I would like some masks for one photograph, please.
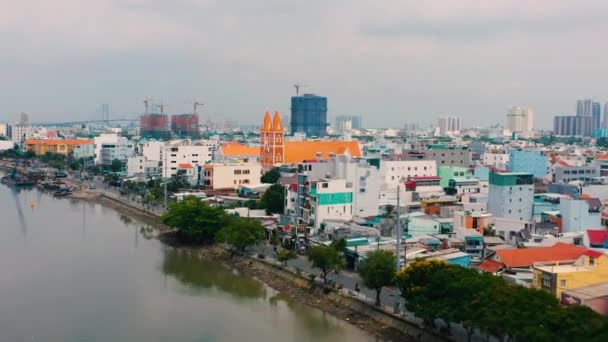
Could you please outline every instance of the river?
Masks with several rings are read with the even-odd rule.
[[[67,198],[57,199],[36,189],[16,191],[0,184],[0,341],[190,341],[214,342],[235,341],[304,341],[361,342],[378,340],[358,328],[320,311],[293,301],[256,280],[242,276],[217,264],[162,245],[153,235],[154,227],[123,215],[112,209]]]

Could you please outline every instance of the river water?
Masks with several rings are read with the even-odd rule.
[[[346,341],[351,342],[378,341],[374,337],[349,324],[317,310],[295,302],[257,281],[237,274],[217,264],[164,246],[151,235],[154,227],[123,215],[112,209],[66,198],[58,199],[36,189],[16,191],[0,184],[0,341],[200,341],[204,342],[245,341]]]

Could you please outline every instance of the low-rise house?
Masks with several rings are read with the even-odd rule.
[[[419,212],[408,214],[407,219],[407,232],[409,236],[414,237],[433,234],[448,234],[452,232],[453,220],[426,215]]]
[[[465,229],[473,229],[483,234],[486,229],[493,225],[493,217],[490,213],[472,212],[468,211],[464,210],[465,211],[455,211],[453,220],[454,224],[454,229],[464,228]]]
[[[257,163],[232,163],[230,164],[207,164],[203,166],[202,184],[205,188],[214,189],[239,189],[240,186],[245,185],[247,186],[260,184],[261,181],[262,171],[261,165]]]
[[[560,299],[562,305],[585,305],[601,315],[608,316],[608,282],[603,282],[598,284],[574,288],[562,291],[562,295]]]
[[[468,254],[477,260],[481,260],[484,255],[484,244],[483,235],[476,231],[477,230],[460,228],[458,229],[454,229],[454,232],[457,239],[464,241],[463,252]]]
[[[492,259],[503,264],[505,270],[502,275],[505,280],[525,286],[531,287],[533,282],[534,276],[533,266],[538,263],[558,262],[561,263],[571,263],[583,255],[588,249],[584,247],[567,244],[561,242],[549,247],[528,248],[506,249],[498,250]]]
[[[534,265],[534,280],[533,284],[535,288],[544,290],[561,299],[563,291],[591,285],[595,285],[608,282],[608,256],[599,252],[590,250],[586,250],[578,257],[571,260],[565,260],[561,262],[539,262]]]

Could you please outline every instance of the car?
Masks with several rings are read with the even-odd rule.
[[[96,185],[94,183],[90,183],[89,188],[90,189],[96,189]]]

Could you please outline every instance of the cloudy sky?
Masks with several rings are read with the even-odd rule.
[[[528,105],[534,108],[536,127],[549,128],[553,115],[573,113],[577,98],[588,97],[603,102],[608,101],[608,86],[604,80],[608,71],[605,42],[608,35],[608,0],[471,1],[467,0],[420,1],[415,0],[90,0],[0,0],[0,120],[11,120],[19,110],[31,112],[35,121],[99,118],[101,103],[109,103],[114,117],[134,116],[144,110],[142,100],[147,96],[166,103],[170,112],[188,112],[191,98],[204,102],[203,117],[215,119],[232,118],[244,123],[258,123],[266,110],[289,111],[289,97],[294,94],[293,83],[309,84],[307,91],[328,96],[330,117],[341,114],[360,114],[368,126],[401,126],[406,122],[430,122],[440,115],[461,115],[466,126],[503,123],[506,110],[512,105]]]

